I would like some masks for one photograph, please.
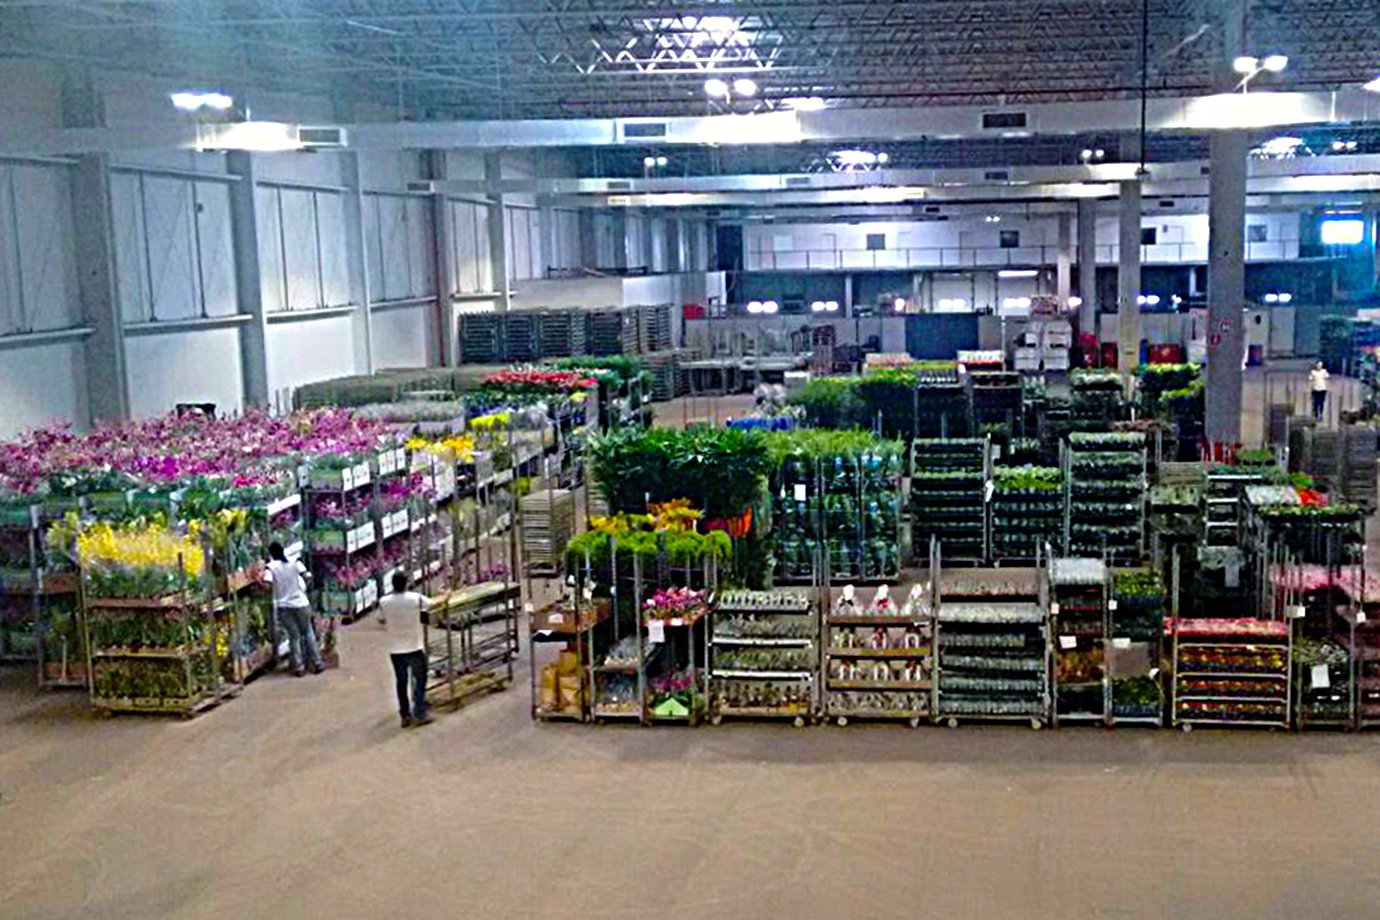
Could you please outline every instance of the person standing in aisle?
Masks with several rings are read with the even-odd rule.
[[[380,601],[375,619],[389,634],[390,657],[395,677],[397,697],[402,728],[429,724],[432,720],[428,713],[426,697],[427,673],[427,658],[424,627],[429,623],[427,609],[432,601],[422,594],[408,591],[407,575],[396,571],[392,577],[392,592]]]
[[[288,561],[281,542],[273,541],[269,547],[270,560],[263,579],[272,585],[273,604],[279,620],[288,633],[293,674],[301,678],[309,665],[313,673],[320,674],[324,669],[315,634],[305,580],[308,576],[305,567],[298,561]]]
[[[1324,417],[1328,395],[1330,375],[1322,361],[1318,361],[1309,372],[1309,379],[1312,402],[1312,412],[1314,418],[1320,420]]]

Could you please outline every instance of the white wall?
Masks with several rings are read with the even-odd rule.
[[[269,388],[274,395],[308,383],[356,373],[354,360],[352,320],[347,316],[334,316],[269,324],[267,347]]]
[[[81,316],[76,267],[70,171],[69,167],[0,160],[0,334],[61,329],[79,325]]]
[[[130,410],[134,418],[146,418],[170,412],[179,402],[211,402],[217,404],[219,411],[237,411],[243,407],[238,328],[223,328],[132,336],[126,339],[126,358],[129,376]]]
[[[88,416],[84,351],[80,342],[0,349],[0,438],[10,438],[25,429],[60,422],[75,422],[82,425]]]
[[[451,260],[454,276],[451,282],[451,290],[460,294],[490,293],[495,290],[492,275],[491,248],[487,221],[489,212],[488,205],[469,200],[449,199],[447,203],[450,218]]]
[[[372,319],[375,368],[381,369],[428,366],[429,341],[433,338],[431,327],[436,321],[433,305],[420,305],[411,307],[392,309],[375,313]]]
[[[370,192],[364,196],[364,217],[365,243],[370,266],[370,299],[375,303],[435,295],[434,242],[430,198],[426,196]]]

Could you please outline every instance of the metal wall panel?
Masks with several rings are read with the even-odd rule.
[[[279,188],[278,197],[285,268],[287,305],[288,310],[313,309],[321,306],[319,233],[316,221],[314,193],[306,190]]]
[[[284,278],[283,240],[276,188],[258,187],[255,192],[258,229],[260,273],[263,308],[265,312],[278,312],[288,309]]]
[[[317,192],[315,197],[322,284],[322,302],[324,306],[342,306],[350,303],[350,286],[347,256],[344,200],[339,193]]]
[[[200,253],[200,277],[205,313],[209,316],[229,316],[239,312],[230,209],[230,189],[228,185],[216,183],[197,183],[195,189],[197,204],[196,219],[197,237]]]
[[[406,255],[408,266],[408,293],[402,296],[409,297],[429,296],[436,294],[434,228],[432,222],[432,203],[428,198],[408,197],[403,200],[405,205]]]
[[[184,319],[200,315],[198,271],[193,214],[193,191],[191,182],[146,174],[142,179],[146,256],[148,269],[150,318],[157,320]]]

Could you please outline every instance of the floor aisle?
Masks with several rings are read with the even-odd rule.
[[[691,917],[1374,917],[1380,888],[1372,867],[1380,832],[1380,739],[1369,736],[980,728],[823,727],[807,729],[748,724],[693,731],[534,725],[528,721],[526,684],[406,733],[395,726],[381,636],[357,625],[343,633],[344,668],[317,679],[268,676],[233,704],[190,722],[128,718],[92,720],[76,696],[34,694],[8,673],[0,697],[0,915],[9,918],[152,918],[452,916],[602,918]]]

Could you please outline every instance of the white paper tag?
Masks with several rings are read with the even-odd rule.
[[[842,594],[843,598],[848,601],[853,601],[855,597],[855,587],[851,584],[849,584],[844,586]]]
[[[1357,623],[1365,623],[1367,618],[1365,613],[1358,611],[1356,615],[1355,619]]]
[[[994,483],[992,480],[988,480],[985,484],[984,493],[984,502],[990,503],[994,493]]]
[[[1302,605],[1290,605],[1289,610],[1289,617],[1297,619],[1303,619],[1306,615],[1306,608]]]
[[[807,488],[805,484],[801,483],[796,483],[793,488],[793,496],[795,501],[802,502],[807,500]]]
[[[1118,608],[1118,602],[1115,598],[1108,601],[1108,609],[1111,611],[1116,611]]]
[[[663,620],[653,620],[648,622],[648,642],[655,644],[661,644],[665,642],[665,625]]]
[[[1050,613],[1054,616],[1058,616],[1060,612],[1060,605],[1057,603],[1052,603],[1050,606]]]
[[[1000,460],[1002,453],[1000,445],[992,445],[992,459],[995,461]]]
[[[1114,637],[1112,640],[1113,647],[1117,649],[1129,649],[1131,644],[1131,639],[1127,637]]]
[[[1070,635],[1059,635],[1059,644],[1061,649],[1074,649],[1077,645],[1077,637]]]
[[[1311,666],[1310,682],[1312,689],[1325,689],[1330,687],[1330,679],[1328,666],[1325,663]]]
[[[548,621],[552,624],[564,624],[565,618],[563,613],[555,612],[548,615]]]

